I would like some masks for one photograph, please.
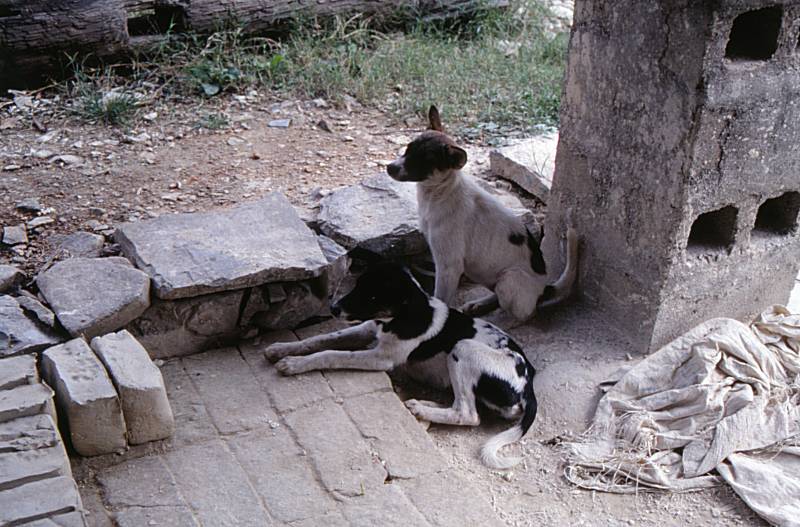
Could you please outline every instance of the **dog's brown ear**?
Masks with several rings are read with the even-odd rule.
[[[437,131],[444,132],[444,129],[442,125],[440,115],[438,110],[435,105],[431,105],[428,112],[428,118],[429,122],[428,129]]]
[[[461,169],[466,165],[467,161],[467,154],[465,150],[457,146],[453,145],[446,145],[446,154],[448,161],[449,167],[456,169]]]

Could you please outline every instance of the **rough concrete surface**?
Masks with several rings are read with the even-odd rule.
[[[546,203],[548,198],[555,169],[556,148],[558,141],[558,132],[549,132],[539,136],[533,137],[516,144],[490,151],[491,174],[512,181],[518,185],[524,190]]]
[[[314,234],[302,221],[284,196],[274,193],[259,201],[213,212],[166,215],[147,221],[123,224],[116,230],[115,239],[129,258],[152,278],[156,295],[163,299],[175,299],[254,286],[277,281],[295,281],[319,276],[327,264]]]
[[[127,446],[125,423],[118,395],[103,365],[82,338],[78,338],[61,345],[52,347],[43,353],[41,359],[42,373],[45,380],[54,388],[59,413],[67,424],[72,447],[81,455],[89,456],[124,451]]]
[[[56,333],[27,316],[15,298],[7,295],[0,295],[0,357],[6,357],[21,354],[33,353],[59,343],[63,340]]]
[[[88,338],[119,329],[142,314],[150,304],[150,281],[147,275],[114,258],[71,258],[58,263],[38,276],[36,280],[42,294],[53,309],[58,319],[67,331],[73,336],[83,335]]]
[[[137,444],[167,438],[174,432],[174,420],[161,373],[152,361],[147,352],[129,332],[124,330],[119,332],[96,337],[91,342],[91,347],[104,364],[119,395],[130,444]]]

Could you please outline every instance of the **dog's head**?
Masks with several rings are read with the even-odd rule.
[[[402,265],[384,260],[369,262],[366,269],[357,279],[356,284],[352,290],[342,298],[331,306],[331,312],[336,316],[343,316],[350,320],[357,320],[361,321],[393,318],[408,311],[417,302],[427,302],[426,296],[419,285]]]
[[[429,129],[413,140],[407,147],[403,155],[387,165],[387,174],[395,180],[413,182],[434,181],[448,177],[452,172],[463,168],[467,161],[467,152],[456,145],[454,141],[444,132],[438,110],[435,106],[431,106],[428,113]]]

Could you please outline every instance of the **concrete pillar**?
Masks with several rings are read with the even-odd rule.
[[[582,238],[579,291],[644,351],[656,349],[703,320],[721,315],[746,320],[772,303],[786,303],[798,266],[797,212],[800,207],[800,3],[796,0],[722,0],[713,3],[684,0],[576,0],[554,181],[550,196],[546,232],[562,233],[568,210]],[[544,247],[549,258],[559,258],[552,235]]]

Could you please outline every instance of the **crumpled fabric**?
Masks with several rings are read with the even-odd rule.
[[[758,515],[777,526],[800,527],[800,315],[791,314],[784,306],[772,306],[749,326],[732,319],[720,318],[708,320],[640,362],[621,376],[600,401],[590,428],[578,441],[564,444],[567,462],[565,472],[567,479],[579,487],[618,493],[631,493],[647,490],[691,491],[727,483]]]

